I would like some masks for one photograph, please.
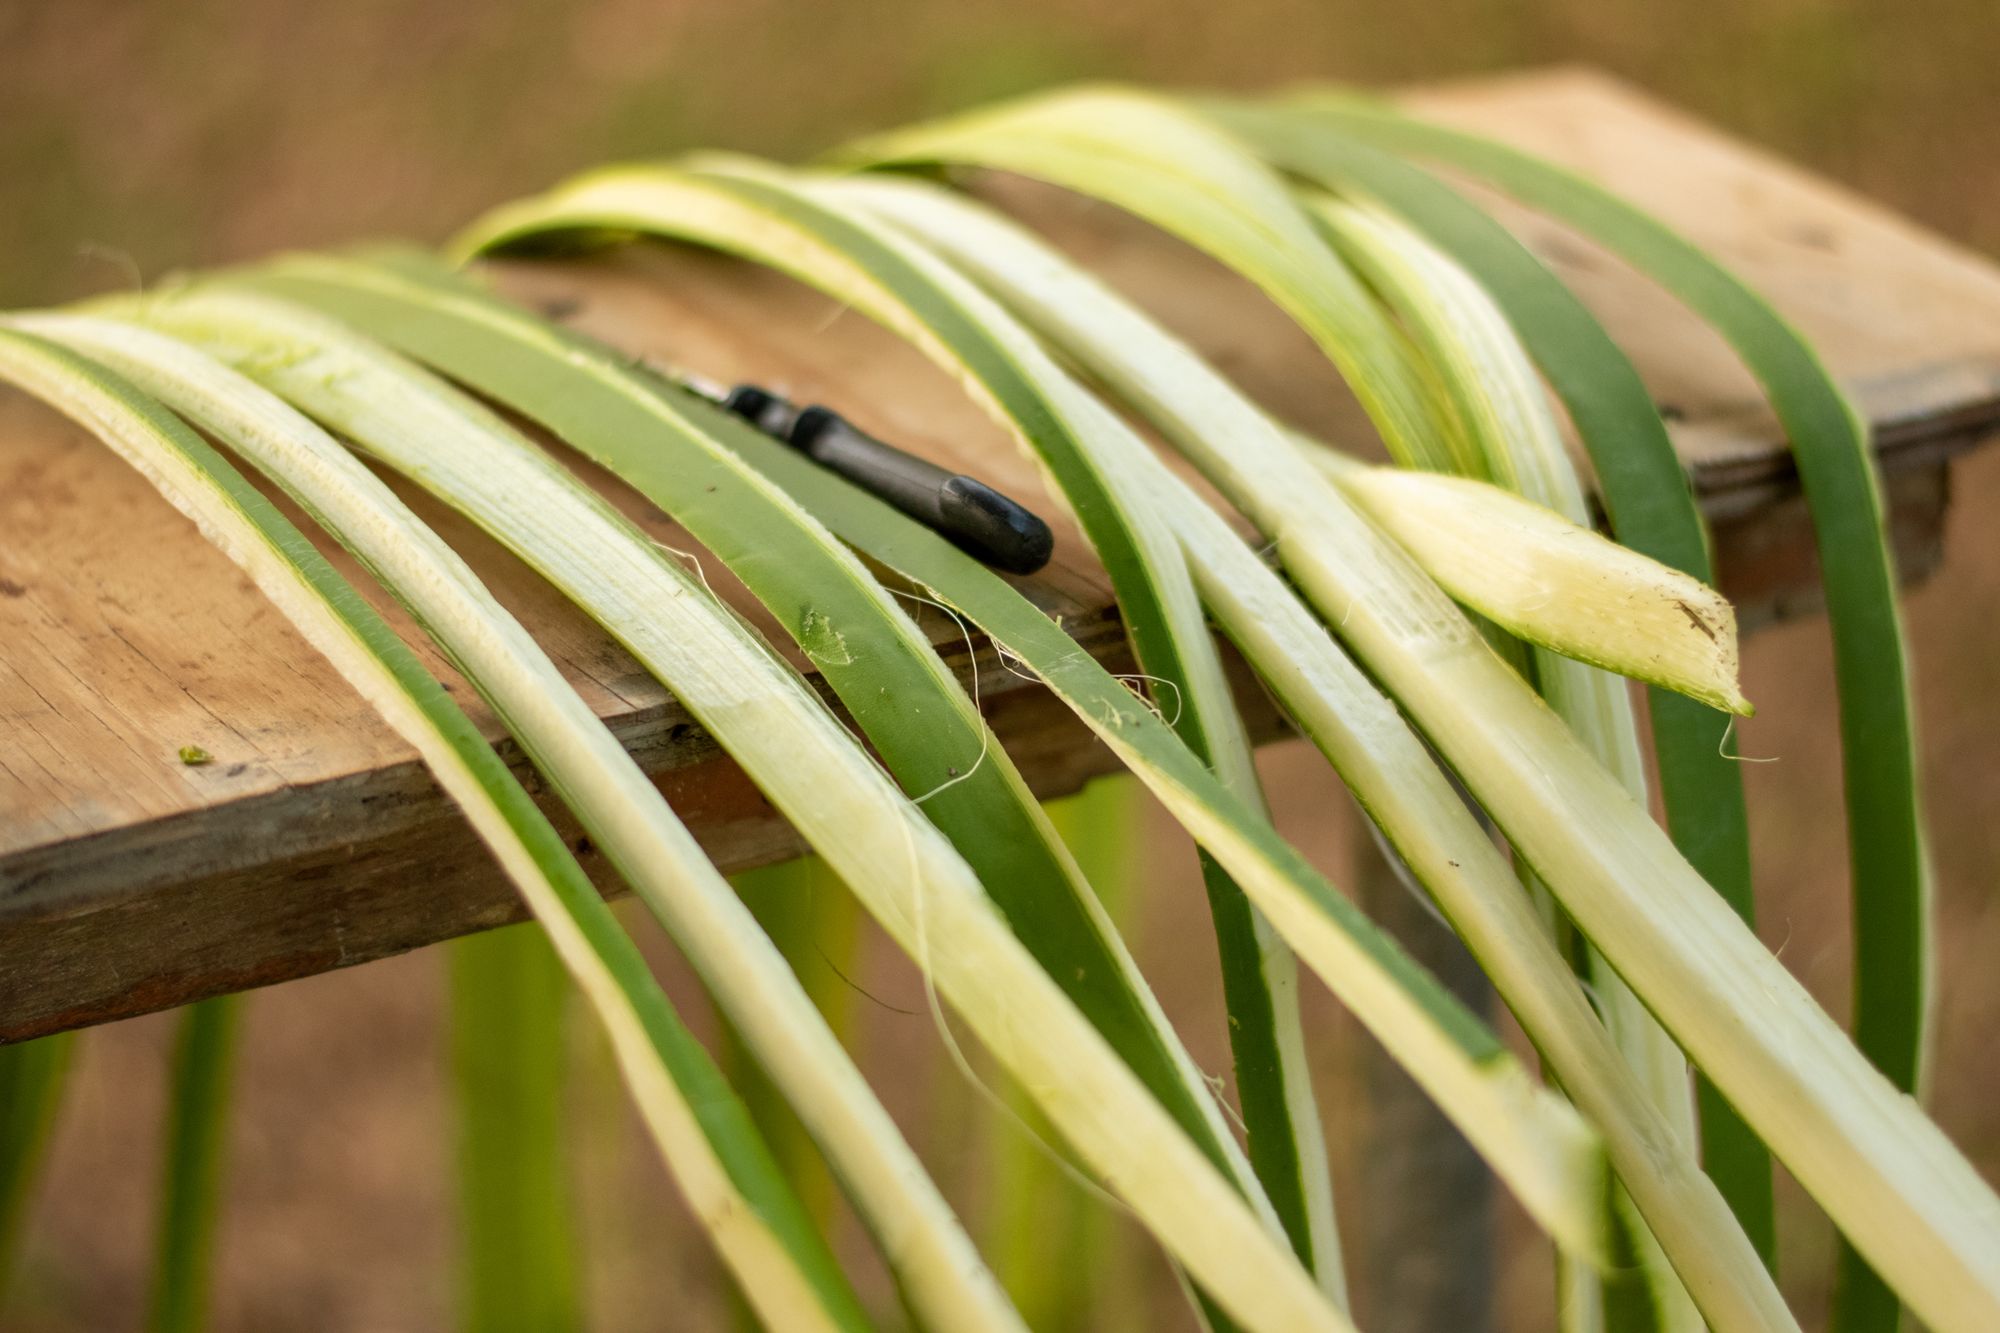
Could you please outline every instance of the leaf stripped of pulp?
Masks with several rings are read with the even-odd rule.
[[[1090,455],[1090,467],[1138,481],[1121,440],[1144,453],[1136,438],[1054,366],[1020,327],[949,268],[886,231],[788,190],[782,211],[768,202],[779,188],[767,178],[750,190],[739,179],[699,178],[661,168],[598,176],[540,201],[515,206],[475,234],[493,244],[521,235],[598,226],[689,235],[790,271],[909,338],[963,382],[1003,425],[1040,450],[1051,468],[1084,465],[1085,458],[1065,459],[1059,448]],[[1603,1213],[1594,1149],[1561,1103],[1530,1092],[1491,1034],[1336,895],[1300,895],[1294,883],[1264,876],[1242,886],[1316,970],[1453,1117],[1542,1224],[1575,1254],[1601,1256]],[[1069,488],[1070,502],[1080,511],[1096,499]]]
[[[674,1015],[636,950],[555,832],[489,745],[409,650],[297,530],[197,435],[126,381],[31,334],[0,329],[0,376],[45,399],[99,436],[195,521],[418,752],[465,813],[535,912],[609,1031],[629,1086],[663,1154],[757,1309],[772,1322],[803,1328],[862,1330],[868,1321],[742,1111],[699,1046]],[[282,412],[275,400],[262,402],[220,367],[210,366],[220,401]],[[192,353],[154,338],[151,351],[184,370]],[[89,327],[84,320],[37,320],[43,330],[68,334]],[[94,329],[111,346],[134,346],[130,330]],[[390,534],[396,544],[424,545],[422,528]]]
[[[2000,1202],[1932,1123],[1867,1061],[1700,878],[1637,804],[1502,662],[1474,638],[1415,641],[1347,595],[1330,602],[1313,593],[1316,605],[1415,719],[1591,939],[1693,1058],[1907,1300],[1941,1329],[2000,1326]],[[983,162],[987,156],[978,136],[942,127],[912,131],[892,143],[924,161]],[[1018,167],[1024,162],[1011,139],[996,164]],[[1079,171],[1059,182],[1094,193],[1094,181]]]
[[[1205,577],[1212,612],[1267,679],[1296,722],[1319,743],[1457,927],[1572,1095],[1603,1129],[1613,1158],[1648,1213],[1655,1215],[1719,1329],[1789,1327],[1781,1300],[1672,1125],[1653,1109],[1622,1063],[1503,859],[1390,703],[1344,657],[1301,604],[1219,519],[1147,457],[1150,472],[1161,478],[1160,500]],[[1119,392],[1171,440],[1184,444],[1225,491],[1235,490],[1220,459],[1265,454],[1301,473],[1278,429],[1185,347],[1060,256],[992,214],[932,188],[864,179],[839,187],[843,194],[908,228],[980,280],[1071,359]],[[1283,552],[1301,537],[1292,517],[1264,502],[1253,507]],[[1342,503],[1321,514],[1312,492],[1324,485],[1307,473],[1283,478],[1304,487],[1299,503],[1322,522]],[[1342,547],[1349,567],[1385,558],[1363,542]],[[1402,474],[1427,482],[1490,489],[1428,474]]]
[[[917,627],[847,550],[722,444],[748,430],[598,348],[502,303],[428,257],[410,256],[375,263],[297,258],[245,277],[245,282],[327,312],[534,419],[660,505],[718,557],[786,624],[906,788],[924,794],[924,810],[965,856],[1025,943],[1209,1155],[1253,1192],[1256,1186],[1195,1065],[1182,1048],[1094,896],[966,695]]]
[[[1295,963],[1225,876],[1205,866],[1221,957],[1232,1048],[1252,1161],[1295,1246],[1337,1298],[1341,1287],[1323,1142],[1309,1084],[1297,1011]],[[1176,726],[1240,791],[1256,790],[1251,753],[1193,591],[1174,553],[1171,534],[1114,502],[1115,479],[1097,475],[1077,459],[1060,451],[1041,460],[1061,474],[1063,487],[1113,579],[1143,672],[1167,682],[1176,697]],[[716,230],[702,210],[746,209],[731,193],[751,195],[775,215],[787,207],[784,190],[773,180],[744,178],[744,163],[728,176],[717,159],[717,171],[685,176],[685,199],[674,216]],[[1013,399],[1043,436],[1059,442],[1062,430],[1017,389]]]
[[[1814,525],[1833,639],[1840,706],[1854,908],[1855,1036],[1862,1051],[1904,1092],[1917,1089],[1929,995],[1929,879],[1917,802],[1914,739],[1904,643],[1882,504],[1864,426],[1809,345],[1742,282],[1646,214],[1577,176],[1505,147],[1355,103],[1312,103],[1314,116],[1371,144],[1443,162],[1481,178],[1595,239],[1664,286],[1714,326],[1760,382],[1793,448]],[[1844,1262],[1834,1322],[1849,1330],[1892,1327],[1896,1310],[1879,1285],[1851,1260]]]
[[[1017,941],[960,857],[772,649],[705,593],[699,581],[540,450],[478,404],[321,316],[255,294],[195,290],[134,306],[146,320],[186,332],[333,424],[479,523],[597,619],[672,690],[913,957],[1093,1168],[1104,1176],[1230,1314],[1250,1327],[1346,1327],[1226,1178],[1180,1130]],[[991,1324],[1012,1323],[989,1274],[958,1268],[958,1246],[943,1247],[936,1219],[882,1236],[914,1297],[962,1328],[982,1312]],[[736,987],[731,1018],[747,1035],[763,1024],[782,1040],[795,1024],[757,1013],[766,979],[710,975],[711,988]],[[841,1170],[850,1190],[911,1205],[922,1176],[855,1178],[870,1159],[849,1152]],[[802,1118],[827,1114],[808,1098],[794,1097]]]
[[[1311,462],[1361,511],[1398,542],[1451,597],[1518,637],[1579,661],[1658,685],[1743,716],[1753,711],[1738,685],[1738,638],[1733,607],[1709,585],[1609,540],[1545,506],[1471,479],[1362,464],[1311,441],[1299,441]]]
[[[1415,166],[1279,108],[1207,101],[1203,112],[1242,135],[1275,164],[1349,196],[1367,197],[1392,210],[1472,273],[1505,313],[1561,402],[1590,456],[1613,530],[1623,545],[1657,558],[1707,585],[1714,578],[1701,519],[1662,420],[1634,367],[1580,301],[1507,230],[1468,200]],[[1669,831],[1677,847],[1748,924],[1754,921],[1746,806],[1739,766],[1726,752],[1727,719],[1654,687],[1650,697],[1655,755]],[[1777,1258],[1771,1170],[1766,1149],[1705,1077],[1699,1087],[1704,1162],[1769,1265]]]
[[[892,1267],[919,1305],[953,1309],[959,1322],[1011,1329],[1018,1323],[952,1214],[776,949],[656,790],[539,650],[517,650],[478,679],[531,758],[574,808],[589,834],[675,936],[739,1028],[753,1040],[857,1195],[863,1215],[882,1237]],[[423,397],[416,372],[331,323],[264,299],[196,291],[123,305],[148,321],[194,332],[227,358],[270,378],[271,388],[327,410],[351,380],[375,392],[371,402],[394,424],[410,423],[409,438],[443,439],[447,430],[476,432],[491,415],[466,399],[464,407],[480,414],[468,427],[451,416],[449,399]],[[375,421],[341,421],[342,428],[382,453],[393,454],[408,443]],[[386,494],[377,483],[364,513],[345,528],[358,543],[379,535]],[[339,467],[355,492],[367,469],[330,443],[316,460],[323,469]],[[533,473],[506,478],[515,505],[540,508]],[[410,557],[407,533],[404,541],[367,543],[368,557],[376,565]],[[491,610],[478,623],[459,626],[475,644],[496,632]],[[439,448],[425,458],[427,481],[443,473],[450,461]],[[433,539],[433,565],[456,560]],[[414,571],[400,583],[415,595],[424,590]],[[504,625],[523,646],[527,636],[509,619]]]

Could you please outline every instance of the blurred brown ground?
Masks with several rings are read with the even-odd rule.
[[[1256,88],[1309,77],[1384,83],[1559,61],[1596,63],[1991,253],[2000,252],[2000,6],[1986,0],[1698,0],[1652,5],[1594,0],[1347,0],[1210,4],[750,0],[733,4],[528,1],[502,6],[350,0],[344,4],[0,0],[0,307],[51,300],[271,250],[394,233],[435,239],[485,205],[605,158],[712,144],[796,156],[853,132],[1066,78],[1096,76]],[[442,1066],[440,959],[422,954],[257,994],[250,1005],[222,1242],[215,1325],[238,1330],[417,1330],[449,1326],[452,1290],[447,1079]],[[1980,516],[2000,495],[2000,450],[1960,467],[1943,572],[1909,598],[1941,919],[1934,1108],[1990,1178],[2000,1178],[2000,1108],[1987,1039],[2000,1012],[1999,836],[2000,530]],[[169,1019],[155,1017],[93,1032],[85,1041],[6,1328],[115,1331],[139,1324]],[[1837,1014],[1846,1004],[1845,871],[1825,625],[1809,620],[1760,634],[1747,646],[1745,683],[1761,714],[1742,729],[1743,753],[1779,759],[1748,768],[1764,937]],[[575,1126],[595,1324],[617,1330],[724,1327],[728,1309],[715,1272],[581,1027]],[[863,1002],[859,1055],[954,1197],[975,1220],[985,1193],[976,1100],[940,1059],[929,1021]],[[1185,846],[1164,826],[1143,839],[1136,950],[1207,1069],[1225,1068],[1203,910]],[[1351,821],[1325,768],[1288,745],[1266,755],[1284,828],[1342,879]],[[1367,1226],[1367,1200],[1355,1191],[1357,1034],[1315,993],[1312,1025],[1350,1234]],[[1539,1330],[1551,1320],[1547,1257],[1512,1218],[1501,1278],[1508,1327]],[[1141,1247],[1126,1245],[1123,1319],[1100,1307],[1091,1326],[1165,1327],[1182,1321],[1173,1287]],[[1787,1288],[1815,1317],[1831,1235],[1795,1190],[1785,1197]],[[909,971],[873,940],[860,980],[890,1004],[922,1008]],[[689,1013],[704,1012],[677,961],[651,941]]]

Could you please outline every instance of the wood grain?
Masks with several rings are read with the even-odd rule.
[[[218,553],[102,446],[18,394],[0,392],[0,1041],[95,1022],[367,960],[516,917],[512,896],[414,758]],[[1871,206],[1588,73],[1565,71],[1414,92],[1417,107],[1567,161],[1653,208],[1739,270],[1814,338],[1877,427],[1905,578],[1935,566],[1947,494],[1946,461],[2000,428],[2000,272]],[[835,406],[886,437],[980,475],[1052,512],[1034,470],[947,380],[886,334],[791,282],[709,255],[651,246],[588,262],[504,264],[491,271],[508,294],[641,356],[725,378],[751,378]],[[1721,578],[1749,624],[1816,605],[1810,533],[1788,458],[1752,385],[1714,339],[1647,284],[1573,236],[1502,207],[1502,214],[1571,281],[1634,355],[1663,404],[1716,531]],[[984,187],[1196,344],[1275,411],[1302,427],[1364,450],[1373,446],[1350,396],[1302,335],[1235,277],[1112,210],[1014,181]],[[791,853],[792,834],[657,683],[519,564],[421,495],[403,494],[461,550],[664,789],[721,865],[734,869]],[[1039,793],[1070,791],[1108,758],[1045,694],[997,670],[984,654],[984,698],[1002,737]],[[1122,665],[1124,648],[1100,568],[1061,521],[1056,563],[1021,587],[1107,661]],[[498,741],[503,740],[478,700],[379,592],[358,580]],[[599,475],[596,480],[661,541],[701,557],[684,532]],[[962,672],[970,663],[955,626],[938,616],[931,630]],[[1279,721],[1246,681],[1259,735],[1276,735]],[[762,620],[712,560],[703,563],[722,593]],[[198,768],[178,762],[184,744],[215,756]]]

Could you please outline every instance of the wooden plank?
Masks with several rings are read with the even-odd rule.
[[[19,394],[0,393],[0,954],[0,1041],[97,1021],[366,960],[513,917],[511,896],[413,758],[221,557],[110,453]],[[1742,270],[1817,339],[1879,427],[1906,577],[1935,564],[1946,495],[1944,461],[2000,424],[2000,274],[1871,207],[1587,74],[1565,72],[1417,93],[1417,104],[1563,159],[1642,199]],[[642,356],[763,382],[834,405],[885,436],[976,473],[1049,509],[1034,470],[945,378],[880,330],[792,283],[710,255],[652,247],[585,263],[503,264],[493,272],[508,293]],[[1809,535],[1788,461],[1748,382],[1709,337],[1627,271],[1543,223],[1521,229],[1606,318],[1676,415],[1676,436],[1716,527],[1723,581],[1751,623],[1813,604]],[[991,192],[1181,331],[1281,415],[1329,438],[1368,447],[1352,398],[1305,339],[1236,278],[1111,210],[1017,182],[993,182]],[[732,869],[790,853],[792,835],[660,686],[509,556],[425,499],[406,493],[546,644],[566,675],[661,783],[721,864]],[[1040,793],[1071,790],[1106,758],[1042,693],[995,669],[988,655],[981,681],[1002,737]],[[1060,520],[1056,563],[1022,587],[1109,661],[1124,653],[1101,570]],[[598,482],[663,543],[698,554],[685,534],[600,475]],[[492,720],[444,661],[409,634],[483,725]],[[962,670],[969,664],[956,627],[939,616],[931,628]],[[704,563],[720,592],[762,619],[712,560]],[[1252,690],[1261,735],[1276,734],[1277,720]],[[175,758],[190,743],[216,757],[198,768]]]

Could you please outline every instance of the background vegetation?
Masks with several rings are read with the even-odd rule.
[[[2000,254],[1999,9],[1988,0],[1430,0],[1239,0],[1235,4],[750,0],[727,4],[530,0],[502,6],[351,0],[344,4],[0,0],[0,307],[47,301],[285,247],[393,233],[435,239],[488,205],[600,160],[710,143],[796,156],[860,131],[1058,80],[1093,75],[1254,89],[1308,76],[1386,83],[1569,60],[1596,63],[1992,254]],[[441,1328],[453,1301],[444,967],[422,954],[261,994],[248,1010],[216,1302],[223,1328]],[[1991,1176],[2000,1176],[2000,1103],[1984,1039],[2000,1016],[1994,810],[2000,799],[2000,705],[1992,691],[2000,628],[2000,535],[1981,516],[2000,496],[2000,449],[1961,468],[1944,570],[1909,601],[1933,845],[1943,911],[1935,1110],[1945,1128]],[[24,1329],[129,1328],[143,1299],[167,1023],[150,1018],[92,1034],[83,1046],[12,1312]],[[1742,728],[1743,752],[1782,760],[1748,770],[1764,937],[1837,1014],[1846,1008],[1841,904],[1846,898],[1825,626],[1808,620],[1748,641],[1744,685],[1762,712]],[[603,1328],[694,1327],[726,1307],[710,1252],[657,1239],[685,1222],[597,1047],[582,1040],[574,1083],[586,1279]],[[967,1217],[981,1216],[986,1147],[964,1130],[975,1097],[940,1059],[914,975],[872,937],[854,976],[861,1062]],[[1135,947],[1206,1067],[1226,1068],[1194,860],[1165,828],[1136,842]],[[1358,1035],[1335,1021],[1312,1023],[1350,1231],[1364,1225]],[[1280,749],[1268,755],[1281,825],[1341,880],[1350,848],[1331,774]],[[1547,1326],[1547,1261],[1510,1218],[1500,1274],[1513,1327]],[[1171,1320],[1179,1295],[1138,1246],[1126,1282],[1129,1327]],[[1790,1272],[1816,1279],[1831,1240],[1787,1192]],[[669,982],[691,1015],[702,1003],[671,962]]]

